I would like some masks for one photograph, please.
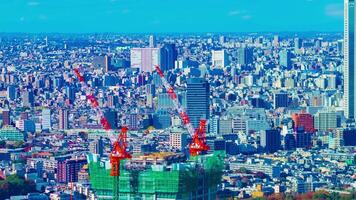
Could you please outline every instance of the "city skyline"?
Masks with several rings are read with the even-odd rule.
[[[201,1],[189,1],[183,0],[178,3],[171,1],[153,0],[148,4],[141,0],[130,1],[126,0],[74,1],[74,2],[66,0],[58,2],[38,0],[25,1],[17,0],[18,1],[1,2],[0,7],[4,9],[0,13],[0,32],[61,33],[81,33],[104,32],[131,33],[181,33],[204,32],[307,32],[311,31],[330,32],[343,31],[343,2],[335,0],[300,0],[289,2],[279,0],[267,1],[258,0],[248,1],[227,1],[221,2],[213,0]]]

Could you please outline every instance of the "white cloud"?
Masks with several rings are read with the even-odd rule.
[[[229,16],[233,16],[240,15],[242,12],[238,10],[232,10],[234,11],[230,11],[228,14]]]
[[[344,13],[343,8],[343,4],[330,4],[325,7],[325,13],[327,16],[336,17],[343,17]]]
[[[36,1],[31,1],[26,4],[29,6],[36,6],[40,5],[40,3]]]
[[[241,19],[248,20],[252,18],[252,16],[250,15],[245,15],[241,17],[243,18]]]

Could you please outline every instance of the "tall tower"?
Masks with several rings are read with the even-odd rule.
[[[356,70],[355,63],[355,4],[354,0],[345,0],[344,11],[344,69],[344,105],[345,115],[347,118],[354,119],[355,117],[355,106],[356,102],[355,93],[356,84],[355,79],[355,74]]]
[[[154,48],[156,45],[156,41],[154,36],[152,35],[150,35],[149,38],[149,46],[150,48]]]
[[[187,80],[187,112],[192,124],[194,128],[198,128],[199,126],[199,121],[202,119],[209,119],[210,114],[209,113],[209,109],[210,103],[209,105],[210,90],[209,83],[203,78],[191,78]]]
[[[59,130],[67,130],[69,128],[68,121],[68,110],[66,109],[60,109],[59,112]]]

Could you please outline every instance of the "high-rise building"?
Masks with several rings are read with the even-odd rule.
[[[338,120],[337,113],[334,111],[320,111],[315,115],[314,120],[314,128],[318,130],[319,131],[327,131],[331,129],[334,129],[338,127]]]
[[[310,133],[305,132],[303,129],[304,128],[298,128],[296,135],[296,147],[299,148],[310,148],[312,145],[311,140],[312,142],[311,138],[312,134]]]
[[[302,39],[298,38],[295,38],[294,41],[294,47],[295,51],[299,51],[297,50],[301,49],[302,45]]]
[[[107,72],[112,71],[111,57],[108,55],[103,55],[101,56],[95,56],[93,59],[93,64],[95,67],[103,69],[104,72]]]
[[[161,69],[166,70],[173,69],[175,65],[175,61],[177,60],[178,53],[175,44],[166,44],[160,49],[161,53],[161,61],[160,66],[161,64]]]
[[[280,60],[279,61],[280,66],[287,67],[285,68],[290,69],[292,68],[291,55],[290,51],[288,50],[282,50],[281,52],[280,50],[279,57]]]
[[[279,45],[280,39],[278,35],[275,35],[273,41],[273,46],[278,47]]]
[[[87,162],[86,158],[71,158],[73,159],[60,160],[58,161],[57,168],[57,181],[60,183],[77,182],[78,180],[78,173],[82,168],[83,166],[87,164]]]
[[[276,109],[282,107],[288,107],[288,102],[289,102],[288,98],[288,94],[286,93],[275,93],[274,96],[274,108]]]
[[[164,129],[169,127],[170,125],[171,127],[171,118],[167,110],[157,110],[155,114],[153,116],[153,124],[154,128],[159,129]]]
[[[232,133],[232,119],[230,118],[223,118],[219,120],[218,131],[219,135],[233,134]]]
[[[221,67],[223,68],[227,66],[228,64],[229,66],[229,61],[228,56],[225,50],[217,50],[219,51],[213,50],[212,53],[212,65],[215,67]]]
[[[133,113],[129,115],[129,121],[128,125],[130,130],[138,130],[139,128],[139,123],[138,114],[134,113]]]
[[[172,130],[170,134],[169,135],[169,140],[170,146],[176,148],[180,150],[182,150],[187,147],[188,141],[188,134],[183,132],[179,130],[178,131]]]
[[[266,152],[273,153],[279,150],[281,145],[281,135],[280,130],[274,129],[275,130],[270,130],[262,131],[261,134],[261,145],[264,149]]]
[[[239,48],[238,51],[238,64],[243,65],[248,65],[253,64],[253,48],[248,48],[242,47],[244,48]]]
[[[200,120],[203,119],[209,119],[210,114],[209,109],[210,105],[209,101],[210,95],[210,87],[208,82],[203,78],[189,78],[187,81],[187,113],[192,123],[195,128],[198,128]]]
[[[356,129],[345,129],[343,132],[343,138],[344,146],[356,146]]]
[[[23,90],[22,99],[22,103],[24,107],[33,107],[34,105],[34,94],[32,90],[25,90],[24,92]]]
[[[284,142],[285,150],[295,150],[296,148],[296,140],[294,135],[292,134],[286,134],[286,136],[284,138]]]
[[[225,42],[226,41],[224,36],[223,35],[219,37],[219,41],[220,45],[223,45]]]
[[[9,85],[7,88],[7,99],[10,100],[14,100],[16,97],[16,87],[13,85]]]
[[[344,9],[344,109],[346,118],[355,119],[356,115],[355,105],[356,105],[355,91],[356,87],[356,80],[355,76],[356,72],[355,61],[355,42],[356,38],[355,31],[355,4],[354,0],[345,0]]]
[[[59,127],[58,125],[59,130],[65,130],[69,129],[68,114],[68,110],[66,109],[60,109],[59,112]]]
[[[215,115],[215,116],[210,117],[209,124],[208,135],[217,136],[219,132],[219,116]]]
[[[153,70],[154,65],[161,65],[161,54],[160,48],[132,48],[131,51],[130,56],[131,64],[131,68],[137,68],[142,72],[150,72],[150,74]],[[161,67],[161,70],[166,70]]]
[[[152,35],[150,35],[149,38],[149,46],[150,48],[154,48],[156,45],[156,41],[154,36]]]
[[[8,109],[3,109],[2,112],[2,118],[3,126],[9,125],[11,124],[10,115],[10,110]]]
[[[71,86],[67,86],[65,91],[66,93],[67,98],[69,99],[70,103],[73,103],[75,100],[75,92],[76,94],[75,88]]]
[[[93,141],[89,143],[89,151],[92,153],[97,154],[101,156],[103,155],[104,151],[104,142],[102,137],[101,137],[97,139],[96,139]]]
[[[47,108],[46,108],[42,110],[42,119],[41,123],[42,127],[42,130],[51,130],[51,110]]]
[[[312,115],[307,113],[294,113],[293,112],[292,117],[294,124],[294,130],[296,130],[300,127],[303,127],[305,131],[311,133],[315,131],[314,128],[314,119]]]
[[[112,71],[111,57],[107,55],[105,55],[104,58],[104,71],[107,72]]]

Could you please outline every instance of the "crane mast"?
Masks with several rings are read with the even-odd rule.
[[[195,130],[184,107],[179,103],[178,97],[173,88],[164,77],[164,74],[158,65],[154,65],[154,70],[157,72],[161,79],[164,87],[167,91],[168,95],[173,102],[174,107],[175,109],[178,113],[189,134],[190,134],[192,138],[192,142],[189,146],[189,151],[191,156],[196,156],[200,154],[205,151],[209,150],[210,148],[206,143],[206,120],[200,120],[199,127],[197,130]]]
[[[100,120],[101,125],[107,132],[110,139],[113,144],[112,150],[110,154],[110,162],[112,166],[110,173],[110,175],[114,177],[113,188],[113,200],[119,200],[119,187],[120,165],[120,161],[131,158],[130,154],[127,150],[128,145],[127,140],[127,134],[128,128],[124,126],[121,129],[121,131],[117,138],[116,137],[109,122],[104,115],[103,111],[101,109],[97,100],[91,91],[89,86],[86,83],[84,77],[80,73],[78,68],[74,69],[74,73],[82,85],[84,91],[88,91],[86,97],[89,101],[92,107],[97,114]]]

